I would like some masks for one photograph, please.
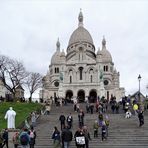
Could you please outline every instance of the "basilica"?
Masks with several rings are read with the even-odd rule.
[[[56,44],[56,48],[55,52],[52,57],[48,72],[43,79],[43,87],[40,93],[40,98],[46,99],[51,97],[55,98],[56,97],[61,97],[70,100],[74,98],[77,98],[79,102],[83,102],[87,98],[91,102],[95,102],[97,98],[105,97],[108,101],[114,95],[118,101],[124,96],[125,92],[124,88],[120,87],[120,76],[119,72],[115,69],[111,54],[107,49],[106,41],[104,36],[102,40],[102,45],[101,49],[96,50],[91,34],[88,31],[84,26],[83,21],[83,15],[81,10],[78,17],[78,25],[77,29],[73,31],[72,35],[70,37],[66,51],[62,50],[61,52],[59,38]]]

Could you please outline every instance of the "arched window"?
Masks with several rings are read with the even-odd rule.
[[[104,71],[108,71],[108,66],[107,65],[103,67]]]
[[[57,71],[55,67],[55,69],[55,74]]]
[[[90,80],[91,78],[91,82],[92,84],[92,79],[93,81],[92,76],[91,74]]]
[[[106,68],[104,65],[104,70],[105,72]]]
[[[59,73],[59,68],[57,68],[57,73]]]
[[[106,71],[108,71],[108,66],[106,66]]]
[[[84,79],[82,77],[83,67],[79,67],[80,76],[80,80]]]
[[[70,76],[70,83],[72,83],[72,76]]]

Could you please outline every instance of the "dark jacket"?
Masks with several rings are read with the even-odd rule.
[[[54,133],[52,135],[52,139],[57,140],[61,141],[60,140],[60,132],[58,131],[54,131]]]
[[[8,141],[8,131],[4,131],[3,136],[2,136],[5,141]]]
[[[65,119],[66,119],[64,115],[61,115],[59,118],[59,120],[62,122],[60,123],[65,123]]]
[[[62,141],[64,142],[68,142],[72,141],[72,137],[73,137],[72,133],[69,129],[65,128],[67,129],[63,129],[61,137],[62,137]]]

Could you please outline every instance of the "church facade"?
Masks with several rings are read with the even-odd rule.
[[[123,97],[125,92],[124,89],[120,87],[120,75],[114,67],[114,64],[110,53],[106,47],[106,41],[103,37],[102,44],[102,48],[96,51],[94,43],[92,38],[90,34],[86,28],[84,28],[83,21],[83,15],[80,11],[78,18],[78,27],[72,34],[69,40],[66,53],[60,49],[60,43],[58,39],[56,46],[56,50],[51,59],[51,64],[49,65],[49,69],[47,73],[43,79],[43,87],[40,93],[40,98],[46,99],[51,97],[60,97],[69,99],[76,98],[81,102],[85,101],[86,97],[93,103],[98,97],[104,97],[109,100],[111,96],[115,96],[118,101]]]

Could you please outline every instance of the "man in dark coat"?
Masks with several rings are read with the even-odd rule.
[[[140,110],[138,114],[139,122],[139,127],[141,127],[144,123],[144,117],[142,109],[141,112]]]
[[[63,145],[63,148],[69,148],[70,146],[70,142],[72,141],[72,137],[73,137],[72,131],[69,131],[71,130],[67,127],[69,126],[65,126],[65,127],[62,132],[61,136]]]
[[[59,119],[61,123],[61,131],[65,126],[65,119],[66,119],[64,115],[62,114],[64,113],[62,113],[59,118]]]

